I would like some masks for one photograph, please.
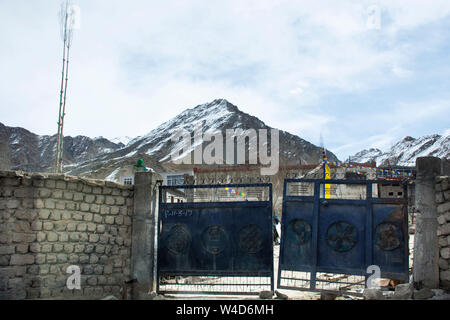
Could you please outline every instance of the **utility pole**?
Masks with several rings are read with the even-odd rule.
[[[55,173],[62,173],[63,159],[63,131],[65,111],[66,104],[67,88],[68,76],[69,54],[73,36],[73,32],[75,21],[75,12],[74,7],[70,4],[69,0],[67,0],[61,4],[60,17],[61,35],[63,42],[63,63],[61,79],[60,98],[58,120],[57,142],[56,147],[56,152],[54,170]]]

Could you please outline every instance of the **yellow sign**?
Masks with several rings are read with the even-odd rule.
[[[329,184],[325,184],[324,187],[324,198],[326,199],[330,199],[331,197],[331,185]],[[330,180],[331,178],[331,172],[329,167],[327,163],[324,163],[325,173],[325,180]]]

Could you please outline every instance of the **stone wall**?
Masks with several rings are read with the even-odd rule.
[[[438,220],[438,232],[439,250],[440,254],[439,258],[440,286],[445,289],[450,290],[450,176],[440,176],[436,178],[436,197]]]
[[[131,272],[131,235],[133,208],[133,187],[100,180],[92,180],[62,175],[51,174],[45,175],[6,171],[0,171],[0,299],[44,299],[48,298],[81,299],[96,299],[111,295],[121,298],[123,282],[129,279]],[[69,275],[65,272],[70,265],[80,266],[81,272],[81,289],[70,290],[65,286]]]

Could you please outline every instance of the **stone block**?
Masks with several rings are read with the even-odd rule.
[[[65,243],[67,244],[64,244],[64,252],[67,253],[72,253],[74,250],[74,245],[69,243]]]
[[[87,223],[87,230],[90,232],[95,232],[97,227],[95,223]]]
[[[13,245],[6,245],[8,246],[3,245],[1,246],[0,247],[0,255],[5,255],[14,254],[15,250],[15,246]]]
[[[113,215],[118,215],[120,210],[120,207],[116,206],[112,206],[110,209],[110,214]]]
[[[420,290],[414,290],[413,297],[416,300],[423,300],[432,298],[435,294],[434,293],[431,289],[427,288],[424,288]]]
[[[445,281],[450,281],[450,270],[442,271],[441,269],[440,274],[440,280]]]
[[[90,253],[94,252],[95,247],[94,244],[87,244],[85,247],[85,248],[84,252],[86,253]]]
[[[95,203],[100,205],[105,203],[105,196],[103,195],[96,195],[95,198]]]
[[[67,189],[69,190],[76,191],[77,189],[77,183],[75,182],[68,182],[67,185]]]
[[[84,252],[85,248],[85,245],[83,244],[76,244],[74,248],[75,252],[76,253],[80,253]]]
[[[103,245],[96,245],[95,250],[96,253],[101,254],[105,252],[105,246]]]
[[[18,243],[29,243],[33,242],[37,239],[37,235],[33,233],[13,233],[13,237],[12,238],[13,242]]]
[[[85,203],[81,203],[80,206],[80,210],[84,212],[90,211],[89,210],[90,207],[89,204]]]
[[[104,215],[109,214],[110,212],[110,207],[103,205],[102,205],[100,209],[100,213]]]
[[[439,225],[438,228],[438,236],[445,235],[450,235],[450,223],[446,223],[448,224]]]
[[[14,199],[10,199],[6,201],[6,208],[10,209],[14,209],[18,208],[20,204],[20,200]]]
[[[414,288],[412,283],[406,283],[404,284],[398,284],[395,288],[395,292],[392,298],[396,300],[407,300],[412,298],[413,294]]]
[[[94,222],[97,223],[102,223],[103,219],[103,218],[102,216],[98,214],[94,214]]]
[[[80,240],[80,236],[78,232],[71,232],[69,235],[70,240],[76,242],[78,242]]]
[[[49,198],[51,196],[52,192],[50,189],[39,189],[39,197],[45,199],[45,198]]]
[[[446,248],[441,248],[440,251],[440,256],[445,259],[450,259],[450,247],[444,247]]]
[[[59,232],[61,232],[66,231],[67,227],[67,226],[66,222],[62,221],[58,221],[54,223],[54,229]]]
[[[46,240],[46,233],[42,232],[37,232],[36,236],[36,240],[39,242],[42,242]]]
[[[73,200],[74,193],[69,191],[64,191],[64,199],[67,200]]]
[[[47,240],[50,242],[54,242],[58,241],[58,234],[54,232],[48,232],[47,235]]]
[[[43,223],[40,221],[33,221],[31,225],[31,230],[36,231],[41,231],[43,226]]]
[[[27,221],[19,221],[21,220],[17,221],[13,224],[13,230],[16,232],[23,232],[27,233],[31,232],[31,227],[29,222]]]
[[[43,229],[47,231],[49,231],[53,230],[54,226],[55,225],[51,222],[44,222],[43,225]]]
[[[119,225],[122,225],[124,221],[123,216],[118,216],[116,217],[115,218],[115,223]]]
[[[102,194],[102,188],[100,187],[93,187],[92,193],[95,194],[99,195]]]
[[[64,181],[60,181],[60,180],[56,182],[56,186],[55,187],[59,189],[66,189],[67,185],[66,187],[66,182]]]
[[[111,196],[107,196],[105,199],[105,203],[108,205],[114,205],[115,203],[115,201],[113,197]]]
[[[71,222],[67,224],[67,231],[75,231],[77,227],[77,224],[72,222]]]
[[[87,224],[85,223],[80,223],[79,225],[78,223],[77,230],[77,231],[84,232],[87,230]]]
[[[88,263],[89,261],[89,256],[85,254],[81,254],[80,256],[79,254],[79,262],[83,264]]]
[[[100,211],[100,205],[96,204],[91,204],[90,207],[90,212],[95,213],[99,213]]]
[[[67,261],[67,254],[63,253],[59,253],[57,256],[57,259],[58,263],[66,263]]]
[[[30,254],[15,254],[11,256],[10,265],[14,265],[12,266],[19,265],[29,265],[34,264],[35,260],[35,259],[34,255]]]
[[[69,263],[74,264],[78,263],[79,261],[79,255],[75,254],[70,254],[69,253],[68,258]]]
[[[441,225],[446,224],[447,222],[445,215],[439,215],[437,218],[438,223]]]
[[[30,252],[34,253],[38,253],[41,252],[41,245],[36,243],[32,243],[31,245],[30,243],[30,249],[29,247]]]
[[[29,252],[29,245],[27,244],[18,244],[20,245],[16,245],[16,253],[24,254]]]
[[[115,201],[116,205],[119,205],[120,206],[125,204],[125,198],[123,197],[115,197]]]
[[[77,192],[75,194],[74,192],[73,199],[75,201],[83,201],[84,197],[83,193]]]
[[[95,197],[96,196],[92,195],[88,194],[90,195],[85,195],[85,200],[83,200],[87,203],[89,203],[89,204],[94,202],[95,201]]]
[[[59,199],[63,198],[63,190],[60,190],[56,189],[52,191],[52,198]]]
[[[98,242],[99,240],[99,235],[95,234],[90,234],[89,237],[89,242],[94,243]]]
[[[56,205],[55,206],[55,201],[51,199],[45,199],[45,208],[50,209],[55,209]]]
[[[41,199],[34,199],[34,208],[41,209],[45,207],[44,201]]]
[[[450,202],[444,202],[446,203],[439,204],[437,207],[437,211],[438,215],[443,214],[449,211],[450,211]]]
[[[105,218],[105,222],[106,224],[110,224],[110,225],[114,224],[115,220],[113,216],[106,216]]]
[[[53,246],[53,252],[55,253],[59,253],[63,251],[64,245],[60,243],[55,243]]]
[[[64,201],[56,201],[55,204],[55,208],[59,210],[64,210],[66,206],[66,202]]]

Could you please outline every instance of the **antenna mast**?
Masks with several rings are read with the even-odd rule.
[[[63,42],[63,63],[61,80],[60,97],[58,121],[57,143],[56,148],[56,153],[54,171],[56,173],[62,173],[63,157],[63,129],[65,112],[68,76],[69,53],[72,41],[75,18],[75,14],[73,6],[70,4],[69,0],[67,0],[61,4],[60,17],[61,35]]]

